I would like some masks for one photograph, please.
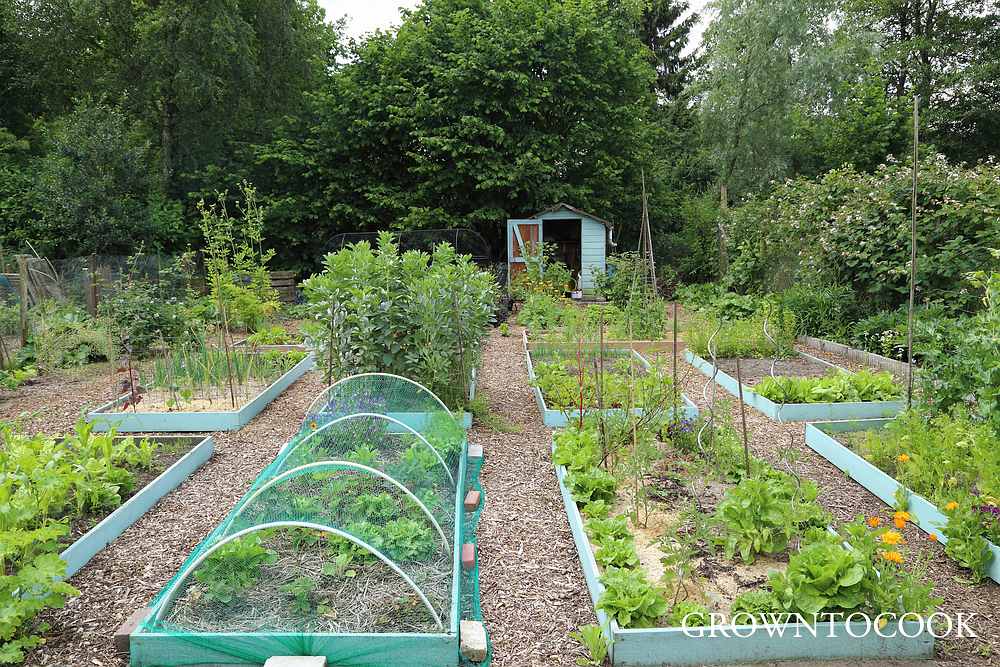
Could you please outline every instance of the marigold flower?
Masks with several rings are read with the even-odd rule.
[[[893,530],[888,530],[880,536],[883,543],[890,545],[897,545],[903,543],[904,539],[901,533]]]
[[[945,506],[944,510],[948,511],[952,511],[958,508],[959,504],[955,501],[949,501]]]
[[[911,517],[909,513],[905,511],[898,511],[893,514],[893,521],[896,528],[901,530],[905,527],[907,522],[911,520]]]
[[[868,525],[872,528],[877,528],[881,525],[882,521],[881,517],[874,516],[867,519]]]
[[[938,536],[934,533],[930,533],[928,536],[928,540],[934,542],[938,542]]]
[[[906,463],[910,460],[910,456],[906,453],[902,453],[898,455],[897,460],[902,463]]]
[[[309,424],[309,428],[312,430],[317,430],[318,426],[316,421],[310,421]]]
[[[881,557],[887,561],[898,564],[903,564],[903,557],[901,553],[897,551],[893,550],[891,551],[881,551],[880,553]]]

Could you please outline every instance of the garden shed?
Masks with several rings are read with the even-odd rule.
[[[577,290],[588,292],[595,288],[594,272],[606,270],[607,245],[613,245],[612,226],[610,222],[565,203],[558,203],[526,219],[507,219],[507,230],[508,281],[525,269],[525,249],[530,256],[537,243],[544,243],[547,248],[551,248],[556,259],[565,263],[573,276]]]

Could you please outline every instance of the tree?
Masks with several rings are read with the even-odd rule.
[[[694,59],[692,54],[683,54],[689,45],[691,29],[698,23],[699,15],[690,11],[690,3],[686,0],[648,0],[643,9],[639,19],[638,32],[640,41],[650,50],[656,72],[656,90],[661,99],[674,100],[681,96],[690,81]]]
[[[31,197],[40,217],[36,239],[28,239],[38,244],[38,251],[57,255],[67,250],[79,255],[93,253],[126,254],[141,243],[148,249],[157,249],[167,242],[183,243],[187,238],[180,216],[180,206],[165,201],[159,188],[149,143],[136,132],[120,108],[84,99],[73,112],[53,124],[48,133],[49,150],[35,163],[36,180]]]
[[[833,29],[833,4],[825,0],[717,0],[712,5],[718,15],[705,34],[706,66],[700,83],[702,118],[705,136],[717,167],[721,214],[717,228],[720,268],[724,274],[726,267],[725,212],[732,198],[760,188],[770,180],[785,173],[790,163],[793,108],[816,108],[828,103],[831,81],[851,70],[849,54],[857,54],[861,34],[846,36]]]
[[[275,174],[273,191],[281,201],[271,209],[299,217],[307,210],[312,228],[301,229],[286,247],[289,252],[317,256],[316,228],[328,235],[340,231],[474,226],[501,243],[500,224],[505,218],[529,214],[562,199],[612,218],[631,197],[638,201],[640,155],[647,151],[644,124],[653,105],[653,71],[638,40],[609,15],[607,3],[599,0],[568,2],[429,0],[406,14],[397,34],[379,33],[357,46],[351,58],[312,99],[312,117],[259,150],[262,173]],[[269,238],[288,233],[287,219],[277,219]],[[287,192],[296,192],[300,206],[290,203]],[[271,180],[254,175],[260,185]]]
[[[847,21],[874,28],[880,47],[882,69],[889,96],[909,107],[913,95],[920,95],[924,109],[924,136],[953,158],[972,161],[1000,153],[1000,62],[996,56],[1000,43],[1000,10],[995,0],[855,0],[847,4]]]

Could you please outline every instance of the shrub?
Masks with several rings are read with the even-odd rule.
[[[487,335],[499,289],[491,274],[478,269],[468,256],[458,255],[448,243],[437,246],[432,255],[416,251],[400,253],[391,233],[382,232],[375,250],[365,241],[326,256],[323,272],[304,281],[303,289],[311,319],[302,329],[317,348],[319,362],[331,376],[380,371],[397,374],[420,382],[453,406],[464,404],[469,373],[478,364],[481,346]]]
[[[732,267],[740,273],[729,277],[735,287],[761,286],[766,290],[776,290],[801,281],[848,286],[866,312],[895,308],[908,300],[911,166],[892,160],[869,175],[848,167],[833,170],[814,180],[800,178],[779,184],[765,198],[753,200],[731,212]],[[943,156],[931,154],[921,160],[918,204],[920,237],[919,298],[925,302],[939,302],[955,312],[979,308],[975,294],[961,282],[962,276],[990,262],[989,249],[1000,247],[1000,227],[996,223],[996,211],[1000,205],[1000,165],[985,162],[971,167],[949,165]]]
[[[789,288],[778,294],[778,299],[796,316],[796,335],[839,338],[843,335],[849,316],[853,311],[853,293],[848,287],[840,286],[814,287],[803,284]]]
[[[157,288],[136,271],[136,264],[140,256],[136,255],[128,259],[128,271],[119,280],[113,289],[102,294],[98,310],[99,315],[110,331],[117,356],[124,354],[127,348],[133,355],[146,356],[155,345],[161,342],[170,345],[180,340],[187,330],[182,307],[177,301],[164,299]]]

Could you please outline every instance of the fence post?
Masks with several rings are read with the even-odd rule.
[[[27,261],[28,257],[24,255],[16,255],[19,277],[19,302],[20,332],[21,342],[22,346],[27,344],[28,334],[28,286],[29,274]]]
[[[99,288],[98,279],[98,271],[96,255],[92,254],[87,258],[87,267],[89,278],[86,290],[86,299],[88,312],[92,317],[96,317],[97,313]]]

